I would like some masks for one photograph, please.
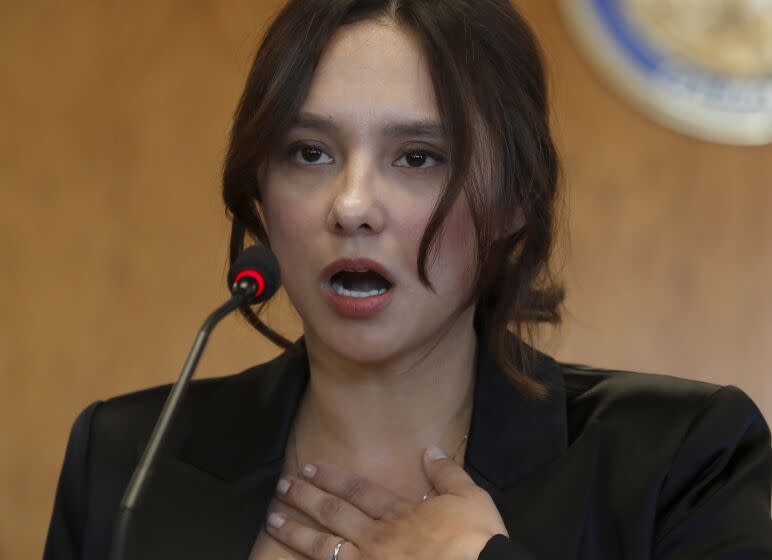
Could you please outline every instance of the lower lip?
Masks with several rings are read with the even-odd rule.
[[[324,284],[323,291],[327,301],[335,312],[342,316],[349,318],[366,318],[376,314],[388,306],[393,298],[394,286],[384,293],[376,296],[364,297],[357,298],[338,294],[329,284]]]

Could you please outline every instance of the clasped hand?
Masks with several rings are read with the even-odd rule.
[[[337,543],[346,540],[338,553],[337,560],[437,560],[476,560],[490,538],[497,534],[508,534],[502,519],[489,494],[477,485],[459,465],[443,456],[435,459],[425,452],[423,461],[425,470],[438,495],[424,502],[412,503],[378,484],[336,465],[322,464],[302,471],[305,478],[286,477],[276,493],[281,500],[311,517],[330,532],[321,532],[283,514],[270,515],[266,531],[280,542],[312,560],[331,560]],[[279,528],[273,523],[284,520]]]

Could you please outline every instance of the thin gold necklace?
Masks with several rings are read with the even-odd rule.
[[[298,450],[296,440],[296,433],[294,427],[291,434],[292,436],[292,444],[297,476],[302,479],[300,463],[298,455]],[[458,454],[467,438],[468,440],[469,433],[467,432],[463,437],[451,459],[455,462]],[[433,486],[424,494],[421,500],[422,502],[428,499],[429,495],[435,490]]]

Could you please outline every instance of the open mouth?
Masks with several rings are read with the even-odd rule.
[[[358,298],[365,298],[378,296],[386,293],[392,288],[392,284],[382,276],[376,272],[370,270],[364,271],[352,271],[344,270],[337,273],[330,278],[329,284],[332,290],[337,294],[342,296]]]

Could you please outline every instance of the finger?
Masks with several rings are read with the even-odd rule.
[[[306,514],[335,534],[354,542],[360,542],[370,529],[374,522],[371,518],[356,507],[338,497],[328,493],[308,482],[292,477],[281,478],[277,488],[277,494],[281,500],[293,506]]]
[[[454,461],[448,459],[442,450],[436,447],[430,447],[424,454],[424,467],[428,477],[439,494],[451,494],[463,497],[471,497],[477,494],[480,489],[474,482],[465,470]]]
[[[333,556],[336,547],[344,538],[308,527],[282,514],[271,513],[268,518],[266,529],[276,540],[313,560],[330,560]],[[359,552],[356,546],[351,542],[346,542],[341,547],[338,553],[338,560],[359,560]]]
[[[348,502],[375,520],[392,520],[403,516],[410,507],[409,502],[392,491],[368,479],[337,465],[329,464],[318,464],[305,466],[302,471],[304,477],[314,485]]]

